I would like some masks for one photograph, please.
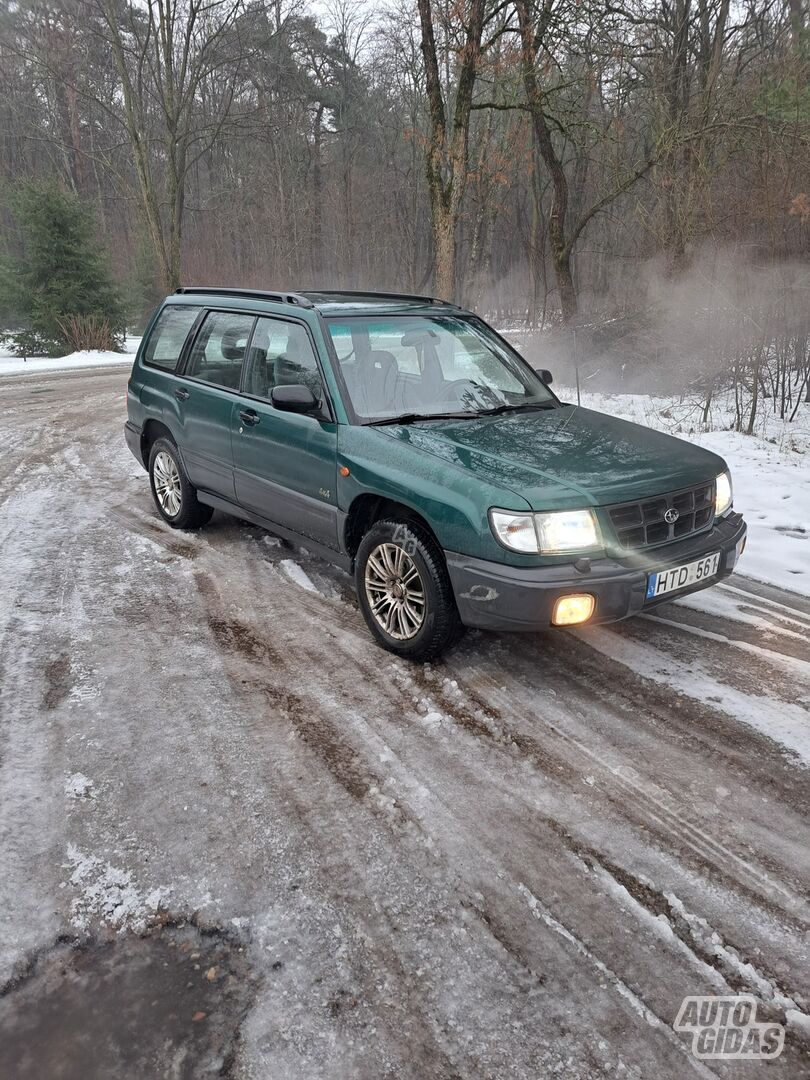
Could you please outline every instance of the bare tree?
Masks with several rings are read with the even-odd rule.
[[[426,170],[432,217],[435,267],[435,288],[440,297],[453,300],[456,293],[456,231],[468,174],[470,121],[476,75],[480,59],[487,0],[471,0],[459,6],[463,13],[454,29],[458,33],[459,43],[456,47],[449,40],[445,42],[446,61],[449,68],[451,53],[457,64],[454,100],[449,100],[441,79],[432,0],[418,0],[422,37],[421,45],[424,61],[429,120],[429,131],[426,149]],[[445,32],[448,37],[450,28],[446,27]]]
[[[582,209],[572,222],[570,214],[570,182],[561,150],[555,138],[553,128],[565,134],[563,124],[554,114],[554,98],[543,85],[539,71],[542,51],[548,48],[550,32],[557,13],[557,0],[513,0],[518,19],[521,46],[520,66],[527,108],[531,118],[534,144],[550,180],[551,202],[547,224],[549,245],[556,278],[563,321],[568,322],[577,317],[579,306],[572,265],[574,249],[578,239],[592,219],[649,171],[656,160],[656,153],[651,154],[611,175],[588,206]]]
[[[748,265],[806,267],[810,237],[810,84],[808,83],[807,0],[393,0],[383,13],[361,0],[329,0],[308,13],[301,0],[0,0],[0,225],[10,249],[16,241],[10,197],[16,181],[54,176],[93,204],[116,272],[133,308],[143,311],[182,278],[275,287],[307,284],[421,290],[431,281],[442,295],[460,298],[499,320],[597,325],[632,335],[621,346],[631,363],[655,363],[672,353],[675,329],[694,320],[701,334],[677,346],[709,373],[707,402],[729,377],[743,399],[758,378],[756,414],[776,395],[787,418],[808,393],[806,307],[798,300],[751,331],[750,341],[733,341],[725,327],[715,337],[694,313],[707,301],[702,286],[688,295],[670,322],[650,314],[665,306],[666,295],[704,271],[710,278]],[[727,300],[713,297],[709,328]],[[741,406],[744,431],[750,424],[749,399]]]
[[[181,281],[181,247],[188,175],[198,160],[212,147],[228,118],[243,54],[238,21],[244,13],[243,0],[148,0],[145,6],[133,0],[95,0],[121,85],[121,121],[129,139],[137,178],[142,210],[165,289],[173,292]],[[206,107],[202,109],[199,96],[206,89]]]

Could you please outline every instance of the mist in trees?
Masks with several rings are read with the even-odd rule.
[[[463,0],[322,0],[316,5],[277,0],[6,0],[0,10],[0,222],[11,229],[13,190],[23,180],[50,178],[92,210],[121,288],[142,311],[180,283],[237,284],[271,288],[341,287],[427,291],[474,306],[500,324],[552,330],[570,361],[573,333],[594,370],[663,372],[674,378],[706,381],[720,355],[737,361],[746,387],[766,390],[765,367],[783,353],[791,396],[807,383],[807,297],[810,220],[810,23],[806,0]],[[720,310],[731,293],[750,331],[758,325],[762,357],[732,334],[716,340],[723,318],[705,322],[714,351],[681,341],[667,301],[678,295],[681,318],[702,326],[701,306]],[[790,289],[754,296],[750,282],[769,280],[789,267]]]

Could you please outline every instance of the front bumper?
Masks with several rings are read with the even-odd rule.
[[[498,630],[535,631],[550,628],[554,604],[559,597],[574,593],[589,593],[595,597],[595,611],[587,625],[617,621],[657,605],[706,587],[731,574],[737,562],[747,531],[742,515],[732,512],[705,533],[653,550],[589,561],[589,570],[577,571],[572,564],[528,568],[511,566],[472,558],[446,551],[447,564],[461,620],[467,626]],[[718,573],[710,579],[650,600],[646,599],[647,577],[649,573],[694,561],[717,550],[721,551]]]

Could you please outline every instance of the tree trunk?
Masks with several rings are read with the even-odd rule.
[[[473,90],[479,61],[484,23],[485,0],[470,0],[464,44],[458,51],[460,62],[452,122],[448,129],[444,94],[441,82],[433,23],[431,0],[418,0],[422,34],[421,49],[424,61],[430,120],[430,129],[425,159],[425,164],[430,198],[434,253],[435,291],[445,300],[456,300],[456,256],[455,233],[468,174],[468,141]]]
[[[435,292],[439,298],[450,301],[454,299],[456,276],[456,258],[455,227],[456,223],[452,212],[440,209],[434,222],[435,250]]]
[[[559,295],[563,322],[568,325],[577,317],[579,310],[578,298],[573,276],[571,255],[570,248],[564,244],[562,248],[556,248],[552,240],[552,253]]]
[[[548,221],[548,237],[559,294],[562,317],[565,323],[572,321],[578,313],[578,300],[573,276],[571,247],[566,237],[568,202],[568,183],[562,162],[555,149],[549,125],[544,110],[543,94],[537,80],[536,65],[537,51],[536,40],[543,32],[536,29],[526,0],[516,0],[515,6],[518,16],[521,38],[521,67],[528,108],[532,119],[532,128],[535,145],[549,175],[552,187],[552,201]]]

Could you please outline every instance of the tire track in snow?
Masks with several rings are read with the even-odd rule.
[[[810,712],[799,704],[784,700],[776,701],[766,695],[749,693],[728,682],[720,682],[696,659],[686,666],[676,658],[631,636],[595,627],[582,636],[584,641],[614,662],[619,664],[645,679],[660,683],[699,702],[710,700],[729,718],[754,729],[760,734],[780,745],[794,762],[806,766],[810,765]]]
[[[803,654],[807,652],[803,642],[801,650],[791,653],[743,639],[730,637],[725,633],[721,633],[688,623],[650,614],[639,617],[655,624],[726,646],[732,649],[747,653],[755,658],[780,669],[805,685],[810,678],[810,659],[806,659]]]
[[[555,753],[546,740],[542,742],[517,727],[506,726],[499,720],[498,731],[481,719],[481,707],[486,704],[479,698],[477,710],[459,708],[459,704],[440,697],[438,702],[460,725],[473,733],[505,748],[516,747],[523,756],[533,760],[540,771],[574,780],[589,770],[600,775],[603,786],[614,790],[613,803],[630,819],[658,827],[663,842],[673,839],[689,848],[698,858],[702,867],[721,872],[737,886],[746,881],[759,899],[766,898],[784,913],[810,921],[810,908],[797,893],[786,888],[771,875],[719,842],[706,831],[673,810],[638,784],[611,770],[606,772],[599,755],[555,727],[544,724],[567,749],[563,754]],[[324,606],[334,609],[338,605],[297,589],[288,600],[293,609],[303,608],[323,617]],[[490,680],[490,691],[496,690],[498,718],[508,707],[508,695],[500,694],[495,680]],[[358,632],[359,617],[343,619],[340,623],[354,632]],[[569,762],[571,748],[585,758],[584,762]],[[634,810],[642,804],[646,816],[642,820]],[[418,667],[414,675],[417,681],[423,681]],[[521,720],[524,714],[515,714],[514,719]],[[465,691],[470,694],[470,687],[465,685]],[[276,591],[274,602],[280,597]]]
[[[475,733],[480,734],[481,732],[480,720],[478,724],[472,722],[472,716],[466,708],[461,719],[464,726],[469,729],[472,729]],[[357,751],[354,748],[351,752],[352,755],[356,755]],[[436,840],[437,843],[440,847],[440,841]]]
[[[758,899],[774,904],[777,911],[810,927],[810,905],[799,891],[787,887],[771,873],[727,846],[708,831],[709,822],[702,828],[675,808],[677,801],[675,794],[658,785],[654,789],[640,778],[635,779],[619,766],[608,764],[601,749],[593,749],[561,727],[564,716],[553,722],[540,710],[532,711],[528,700],[525,711],[514,703],[514,686],[504,693],[498,679],[479,669],[471,680],[476,696],[498,711],[499,724],[504,731],[502,716],[509,717],[514,724],[525,725],[527,715],[540,724],[547,736],[543,741],[545,761],[552,761],[556,750],[558,759],[549,770],[579,778],[588,773],[598,777],[600,788],[623,818],[643,827],[655,827],[663,847],[674,843],[690,850],[703,870],[720,873],[738,888],[749,888]],[[461,666],[453,664],[453,671],[466,693],[468,680]],[[506,742],[511,741],[512,729],[506,727]]]
[[[334,771],[334,761],[342,762],[337,778],[347,789],[352,797],[363,801],[368,812],[375,813],[374,805],[366,798],[370,793],[378,791],[382,783],[378,774],[370,768],[367,758],[362,765],[363,753],[361,748],[368,749],[369,733],[357,744],[340,737],[331,722],[327,720],[322,712],[317,718],[303,720],[307,712],[307,702],[298,696],[277,688],[270,695],[275,704],[280,698],[282,707],[309,747],[320,754],[324,748],[317,744],[324,739],[328,747],[326,758],[328,771]],[[645,1006],[640,1006],[638,997],[612,972],[609,980],[619,993],[646,1019],[651,1015]],[[422,832],[425,826],[420,814],[404,814],[401,809],[394,819],[384,815],[382,820],[399,829],[404,817],[417,826],[417,832]],[[579,942],[576,950],[601,973],[607,972],[608,968]],[[241,650],[252,663],[262,660],[261,653],[252,645],[248,650]],[[434,836],[430,846],[442,850],[441,838]],[[349,771],[350,782],[346,783],[345,767],[347,762],[351,763]],[[512,886],[519,891],[527,887],[515,881]],[[210,582],[203,590],[209,598],[212,591]],[[323,658],[316,654],[308,657],[313,663]],[[673,1044],[682,1049],[680,1041],[672,1034]],[[465,713],[464,721],[468,726],[471,721],[471,714]],[[218,609],[214,619],[218,622],[224,617]],[[387,760],[390,765],[390,752],[383,746],[383,752],[388,754]],[[567,931],[569,941],[578,941]],[[277,671],[273,674],[276,680],[281,673]],[[253,689],[255,682],[247,684]],[[555,928],[563,925],[555,922]],[[356,719],[355,724],[364,722]],[[240,685],[246,685],[243,678]]]
[[[806,807],[801,778],[763,737],[687,697],[674,708],[666,684],[651,684],[571,635],[522,638],[474,634],[443,663],[422,671],[391,659],[372,645],[343,576],[296,550],[294,558],[315,586],[350,599],[314,594],[289,581],[281,565],[290,549],[258,549],[259,530],[216,519],[203,534],[180,537],[152,518],[147,485],[122,442],[118,394],[78,401],[88,383],[74,376],[67,401],[40,400],[19,423],[53,412],[44,473],[15,476],[13,493],[41,492],[74,536],[68,559],[47,531],[27,542],[23,503],[15,504],[13,540],[29,593],[23,614],[29,624],[85,602],[82,635],[55,654],[74,661],[92,649],[111,661],[117,646],[123,688],[100,682],[105,719],[103,744],[68,762],[103,780],[91,827],[78,813],[70,824],[92,855],[120,847],[120,867],[138,880],[171,882],[180,900],[195,903],[207,877],[217,884],[208,909],[242,915],[264,949],[286,935],[299,951],[287,998],[264,996],[249,1023],[243,1053],[260,1073],[310,1074],[330,1062],[332,1075],[468,1076],[615,1075],[621,1063],[631,1074],[682,1076],[688,1067],[681,1049],[658,1036],[575,943],[579,942],[667,1025],[675,962],[681,986],[694,993],[699,944],[679,925],[694,951],[681,957],[674,943],[647,950],[655,920],[630,907],[633,889],[643,901],[644,876],[694,920],[696,934],[719,935],[731,979],[734,957],[754,961],[760,995],[791,995],[803,972],[801,827],[788,837],[735,830],[734,823],[710,819],[702,788],[696,797],[683,771],[690,755],[701,783],[724,784],[749,829],[766,790],[776,833]],[[42,688],[43,650],[56,642],[23,638],[19,622],[8,639],[21,658],[12,700]],[[744,603],[786,640],[803,632],[802,613],[754,591]],[[62,698],[51,712],[55,725],[92,726],[87,703]],[[30,763],[57,770],[59,800],[64,798],[64,753],[57,734]],[[39,872],[40,901],[59,903],[54,884]],[[521,882],[561,929],[532,914]],[[670,656],[667,634],[651,627],[651,642]],[[604,873],[588,868],[576,850],[592,850]],[[776,1073],[798,1075],[799,1061],[788,1055]],[[284,1042],[290,1024],[301,1024],[301,1043]],[[122,560],[122,590],[111,589],[117,560]],[[704,639],[716,657],[725,645]],[[195,800],[198,819],[182,813]],[[750,785],[751,803],[737,798]]]
[[[572,942],[577,942],[577,947],[600,972],[607,972],[606,966],[570,932],[571,931],[546,911],[550,918],[554,919],[552,926],[567,939]],[[609,977],[621,993],[634,1002],[636,1008],[649,1019],[650,1014],[648,1008],[633,990],[632,992],[615,972],[611,972]],[[497,931],[494,935],[508,951],[516,957],[526,970],[536,976],[537,972],[528,959],[522,956],[520,952],[502,931]],[[487,926],[492,930],[493,922],[492,917],[476,906],[474,900],[467,900],[484,920]],[[441,832],[438,836],[434,827],[434,841],[438,849],[443,849]],[[731,988],[715,968],[712,968],[712,974],[720,979],[727,991]],[[524,884],[512,878],[512,887],[521,891],[527,888]],[[416,801],[425,801],[419,797],[419,790],[424,790],[422,777],[422,783],[417,782],[417,788]],[[698,960],[694,950],[684,946],[694,962]],[[481,841],[479,836],[475,838],[477,845],[477,849],[480,853]],[[390,748],[387,752],[387,760],[392,761]],[[754,986],[758,993],[761,989],[761,983]],[[583,850],[572,843],[572,850]],[[503,871],[499,871],[497,875],[503,879],[504,875]],[[444,807],[449,816],[451,812],[450,807]],[[494,853],[490,847],[488,853],[491,857]],[[452,861],[450,859],[450,866],[457,870]],[[554,830],[559,833],[559,826]],[[747,989],[749,988],[748,983],[744,983]],[[470,838],[471,846],[474,841]],[[406,791],[407,789],[407,775],[406,777]],[[517,820],[513,825],[517,827]],[[362,740],[366,743],[367,739]]]

